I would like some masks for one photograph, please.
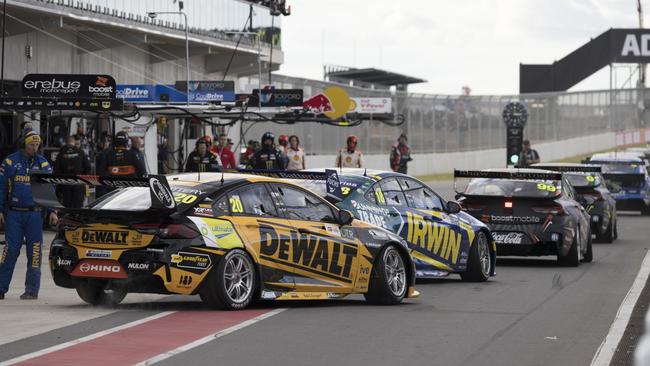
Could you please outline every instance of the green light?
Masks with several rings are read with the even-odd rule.
[[[512,164],[516,164],[519,160],[519,156],[515,154],[514,154],[510,156],[510,159],[509,159]]]

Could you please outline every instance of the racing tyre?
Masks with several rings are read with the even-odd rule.
[[[369,303],[380,305],[392,305],[400,303],[405,297],[407,292],[407,272],[404,260],[397,249],[394,246],[390,245],[384,248],[378,257],[373,268],[368,291],[364,296]]]
[[[582,260],[583,262],[588,263],[592,262],[593,258],[592,242],[592,238],[591,231],[588,236],[587,248]]]
[[[252,301],[255,293],[256,285],[256,277],[255,268],[253,262],[247,253],[240,249],[233,249],[227,253],[217,265],[210,272],[203,287],[201,289],[199,293],[203,302],[210,307],[225,310],[238,310],[246,308]]]
[[[579,245],[578,234],[574,238],[572,245],[566,256],[562,256],[558,255],[558,260],[559,264],[564,266],[571,267],[578,267],[580,262],[579,257]]]
[[[596,238],[599,242],[608,243],[612,243],[614,239],[614,227],[615,225],[614,220],[610,220],[610,222],[605,232],[601,234],[596,234]]]
[[[124,299],[127,294],[126,290],[114,289],[105,289],[106,285],[96,284],[89,282],[84,282],[76,285],[76,290],[80,298],[85,302],[91,305],[97,306],[99,305],[116,306]]]
[[[484,282],[488,280],[491,272],[491,266],[489,246],[488,240],[483,232],[478,232],[470,250],[467,269],[465,272],[461,272],[460,275],[462,280],[468,282]]]
[[[645,205],[644,204],[640,211],[641,215],[646,216],[650,215],[650,207]]]
[[[616,219],[614,224],[613,231],[613,240],[619,239],[618,238],[617,221]]]

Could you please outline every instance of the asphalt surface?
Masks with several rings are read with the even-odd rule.
[[[498,259],[497,276],[484,283],[462,283],[458,276],[419,282],[417,286],[422,295],[397,306],[368,306],[359,295],[341,300],[309,302],[265,302],[254,305],[256,309],[274,309],[289,307],[286,311],[162,361],[162,365],[254,365],[307,364],[316,366],[338,364],[359,365],[589,365],[597,349],[607,333],[619,306],[633,282],[648,248],[650,218],[633,213],[622,213],[619,222],[619,239],[613,244],[594,244],[594,261],[575,268],[558,267],[553,258],[531,259]],[[204,311],[197,297],[128,295],[127,303],[115,309],[85,307],[72,291],[64,291],[65,299],[53,288],[42,293],[51,295],[55,300],[42,300],[27,308],[17,300],[9,300],[11,314],[0,310],[0,319],[24,332],[15,337],[0,330],[0,361],[69,341],[163,311],[204,312],[206,318],[215,316],[228,317],[234,313]],[[20,327],[20,317],[57,319],[61,313],[66,316],[41,329],[32,320],[26,327]],[[433,182],[432,186],[444,196],[451,197],[449,182]],[[46,275],[42,281],[52,281]]]

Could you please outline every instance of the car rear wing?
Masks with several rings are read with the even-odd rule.
[[[454,191],[461,196],[468,196],[468,195],[458,190],[457,183],[457,178],[481,178],[494,179],[517,180],[548,181],[558,181],[562,182],[562,173],[531,172],[526,172],[514,171],[510,172],[498,171],[483,171],[461,170],[454,170]]]
[[[337,172],[335,169],[327,169],[323,172],[288,171],[272,170],[242,169],[238,169],[238,173],[264,176],[283,179],[308,180],[315,181],[323,181],[326,185],[326,189],[327,197],[332,201],[339,202],[345,199],[345,197],[342,192],[342,185]]]
[[[602,167],[599,165],[594,165],[572,166],[565,166],[559,165],[545,164],[539,165],[537,164],[532,167],[538,169],[549,170],[559,172],[564,172],[564,173],[568,172],[591,173],[602,173]]]
[[[78,209],[68,208],[62,205],[57,198],[54,187],[59,185],[72,186],[77,186],[81,185],[112,188],[142,187],[149,188],[149,192],[151,197],[151,209],[161,211],[176,211],[176,203],[172,192],[165,176],[159,175],[150,175],[142,178],[134,177],[110,177],[94,175],[58,175],[42,173],[33,173],[29,175],[34,202],[43,207],[64,211],[90,211],[87,209]]]

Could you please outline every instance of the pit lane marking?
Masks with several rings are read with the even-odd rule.
[[[650,275],[650,251],[647,251],[639,271],[632,285],[618,310],[615,318],[605,338],[599,347],[591,362],[591,366],[609,366],[619,343],[629,322],[633,310]]]
[[[258,316],[233,326],[219,331],[177,348],[136,364],[136,366],[145,366],[154,364],[197,347],[221,337],[229,334],[253,324],[278,314],[288,309],[286,308],[280,308]]]
[[[86,342],[114,333],[123,330],[143,324],[153,320],[165,317],[176,312],[174,311],[166,311],[135,321],[102,331],[80,338],[57,345],[38,351],[26,354],[6,361],[0,362],[0,365],[11,365],[49,354],[55,352]]]

